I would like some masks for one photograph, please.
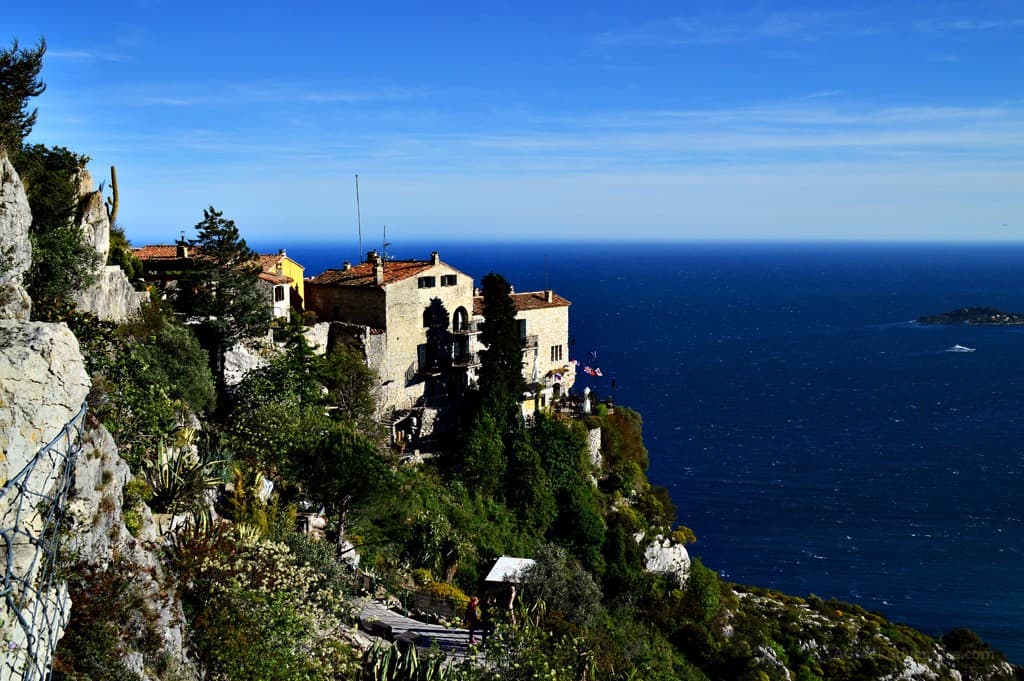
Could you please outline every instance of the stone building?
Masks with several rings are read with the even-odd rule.
[[[546,410],[554,400],[567,392],[575,383],[575,365],[569,362],[569,301],[549,289],[542,291],[515,293],[511,296],[517,312],[516,316],[520,340],[523,347],[523,376],[527,384],[528,394],[524,395],[523,406],[524,413],[528,414],[535,410]],[[474,317],[482,321],[484,316],[482,297],[475,297],[474,302]]]
[[[415,406],[439,406],[461,395],[475,377],[476,358],[471,341],[470,317],[473,306],[473,281],[470,276],[441,261],[435,251],[428,260],[385,260],[372,250],[364,263],[327,271],[306,281],[307,308],[315,312],[320,321],[338,322],[333,327],[334,339],[360,348],[380,380],[379,402],[385,411],[410,409]]]
[[[290,309],[304,310],[304,267],[292,259],[282,249],[276,254],[262,254],[258,256],[260,267],[259,284],[265,295],[273,317],[287,319]],[[198,250],[180,243],[175,245],[149,245],[133,249],[143,266],[143,279],[168,285],[178,279],[193,268],[197,257],[201,257]]]
[[[378,401],[386,413],[401,413],[416,409],[440,409],[461,397],[476,382],[479,365],[479,329],[484,320],[482,297],[477,296],[472,277],[440,260],[437,251],[427,260],[386,260],[372,250],[364,263],[329,270],[306,281],[307,309],[315,311],[319,320],[332,322],[333,343],[343,342],[360,349],[380,379]],[[549,406],[552,398],[571,387],[575,376],[568,359],[568,301],[549,290],[541,292],[514,294],[524,352],[524,376],[532,391],[524,397],[524,413]]]

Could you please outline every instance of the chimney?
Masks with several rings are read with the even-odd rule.
[[[342,270],[345,271],[352,269],[352,265],[351,264],[347,259],[343,264]]]
[[[367,261],[373,265],[374,279],[374,283],[377,285],[382,285],[384,281],[384,261],[376,250],[368,252]]]
[[[431,265],[438,265],[440,262],[439,255],[438,251],[433,251],[431,254],[430,262],[431,260]]]
[[[544,298],[547,303],[553,303],[553,290],[549,289],[548,289],[544,291]]]
[[[178,243],[176,249],[176,257],[180,259],[187,259],[189,256],[188,246],[183,243]]]
[[[279,255],[281,256],[285,256],[287,255],[286,250],[287,249],[281,248],[279,251]]]

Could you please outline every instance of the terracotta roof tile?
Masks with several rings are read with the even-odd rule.
[[[149,245],[138,248],[134,248],[133,251],[138,258],[143,261],[150,260],[156,260],[177,259],[177,245]]]
[[[347,269],[330,269],[308,280],[309,283],[316,284],[342,286],[375,286],[373,264],[365,262]],[[383,286],[415,276],[432,266],[431,261],[403,260],[388,260],[383,264],[384,271]]]
[[[148,245],[133,249],[136,256],[142,261],[178,260],[178,245],[160,245]],[[269,278],[261,276],[262,279],[276,283],[289,283],[294,280],[290,277],[278,275],[277,266],[285,256],[278,254],[260,254],[257,258],[263,272],[271,277]],[[190,257],[198,257],[200,251],[196,248],[189,248]]]
[[[551,292],[551,301],[547,300],[546,291],[534,291],[536,292],[516,293],[510,295],[517,311],[525,311],[539,309],[561,307],[568,307],[572,303],[556,293]],[[484,315],[483,296],[474,297],[474,315]]]
[[[258,257],[263,271],[268,272],[275,272],[283,257],[278,254],[260,254]]]
[[[276,274],[276,273],[264,271],[259,274],[259,279],[275,284],[288,284],[294,280],[290,277]]]

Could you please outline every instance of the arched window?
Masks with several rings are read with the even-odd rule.
[[[454,332],[469,331],[469,317],[465,307],[458,307],[453,314],[452,328]]]

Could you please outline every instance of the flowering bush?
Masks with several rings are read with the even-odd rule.
[[[287,546],[248,536],[243,540],[237,532],[218,525],[206,531],[194,531],[180,538],[171,557],[183,585],[183,599],[193,625],[193,644],[212,679],[242,679],[254,681],[303,678],[309,680],[347,678],[359,667],[356,658],[343,642],[343,624],[352,614],[342,594],[309,566],[297,563]]]

